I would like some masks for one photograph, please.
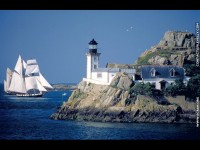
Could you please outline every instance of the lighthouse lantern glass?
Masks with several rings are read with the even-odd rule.
[[[89,45],[89,49],[97,49],[97,45]]]

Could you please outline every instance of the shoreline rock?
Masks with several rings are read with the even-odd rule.
[[[77,89],[73,91],[68,101],[64,102],[62,106],[55,113],[51,115],[50,119],[60,120],[64,120],[71,119],[91,121],[104,122],[141,122],[178,123],[195,123],[196,119],[195,112],[191,108],[193,107],[187,107],[184,103],[179,105],[172,99],[166,103],[161,104],[154,98],[142,95],[138,95],[137,98],[133,97],[129,94],[129,90],[132,85],[132,80],[130,80],[131,77],[125,73],[118,73],[113,80],[109,86],[92,84],[93,83],[87,83],[84,81],[80,82]],[[164,99],[167,101],[167,98]]]

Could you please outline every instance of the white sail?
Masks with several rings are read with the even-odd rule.
[[[32,60],[28,60],[27,63],[25,75],[30,75],[34,73],[39,73],[39,67],[36,60],[34,59],[30,59]]]
[[[37,85],[40,92],[41,91],[46,92],[47,90],[42,86],[38,80],[35,81],[37,81]]]
[[[43,91],[47,91],[38,81],[36,77],[37,76],[28,76],[30,77],[26,77],[25,80],[27,91],[30,90],[35,89],[36,90]]]
[[[26,69],[27,65],[25,61],[23,59],[23,68]]]
[[[31,77],[26,77],[25,79],[26,87],[27,91],[32,89],[36,89],[39,90],[37,85],[36,78],[33,76],[29,76]]]
[[[47,81],[40,72],[39,75],[37,78],[39,82],[40,82],[42,86],[49,89],[53,89],[53,88]]]
[[[31,59],[27,60],[27,65],[37,64],[37,63],[36,59]]]
[[[19,74],[21,74],[22,70],[22,60],[20,55],[19,54],[18,61],[17,62],[14,70]]]
[[[23,67],[23,61],[20,55],[19,56],[19,57],[15,67],[14,71],[12,75],[12,77],[10,85],[8,89],[9,92],[22,93],[26,93],[26,89],[23,75],[24,70]]]
[[[13,74],[11,70],[12,69],[7,68],[6,75],[6,84],[7,90],[10,86],[12,75]]]
[[[7,92],[8,91],[7,88],[7,83],[4,79],[4,91]]]
[[[10,86],[8,89],[9,92],[22,93],[26,93],[26,89],[24,79],[22,75],[15,72],[14,72],[12,76],[12,78]]]

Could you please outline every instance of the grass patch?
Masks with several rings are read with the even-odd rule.
[[[72,102],[71,100],[70,106],[74,108],[79,104],[80,100],[73,100]]]
[[[169,49],[162,49],[160,50],[159,50],[152,52],[149,51],[146,55],[143,56],[138,58],[137,64],[140,65],[149,65],[151,64],[147,61],[153,57],[159,56],[162,57],[168,58],[173,54],[178,54],[177,52]]]
[[[72,99],[84,98],[85,97],[85,93],[81,92],[80,89],[78,89],[75,91],[74,92],[71,96],[71,100]]]

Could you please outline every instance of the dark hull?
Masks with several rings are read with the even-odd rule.
[[[42,97],[44,94],[45,93],[41,94],[21,94],[13,93],[9,93],[5,92],[7,96],[8,95],[11,95],[19,97]]]
[[[42,97],[44,95],[15,95],[18,97]]]

